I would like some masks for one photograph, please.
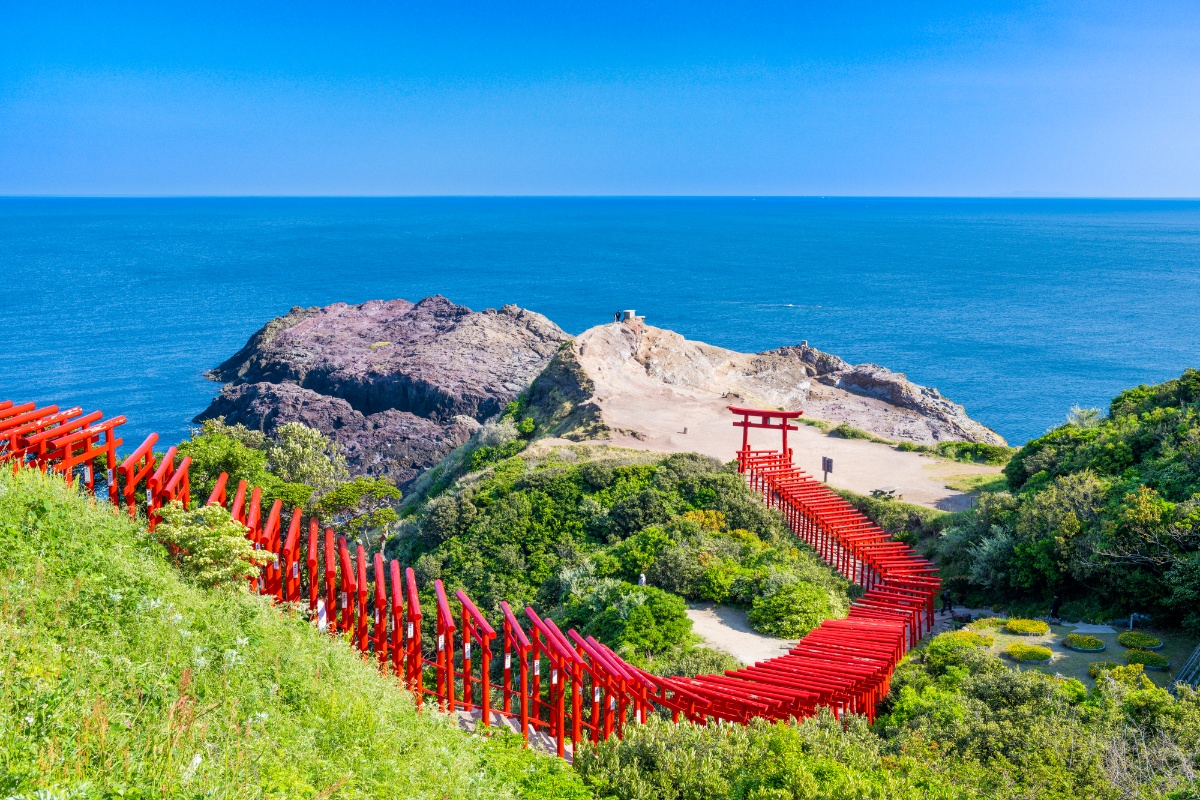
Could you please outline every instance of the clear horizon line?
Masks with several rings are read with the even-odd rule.
[[[474,199],[782,199],[919,200],[1072,200],[1095,201],[1199,201],[1200,195],[1105,195],[1031,194],[1019,193],[986,195],[956,194],[786,194],[778,193],[710,194],[499,194],[435,193],[413,194],[254,194],[55,194],[0,194],[0,200],[48,200],[121,199],[138,200],[161,199]]]

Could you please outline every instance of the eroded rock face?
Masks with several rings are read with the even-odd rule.
[[[223,415],[227,421],[270,432],[284,422],[297,421],[320,430],[341,443],[354,474],[383,475],[403,486],[468,438],[480,421],[498,413],[545,367],[568,335],[545,317],[512,305],[476,312],[436,295],[414,304],[406,300],[372,301],[359,305],[335,304],[323,308],[297,309],[268,323],[235,355],[209,373],[213,379],[229,382],[197,421]]]
[[[634,435],[661,433],[674,424],[669,411],[734,397],[737,404],[765,408],[803,408],[810,417],[837,423],[844,422],[890,440],[932,445],[943,440],[1005,444],[1001,436],[968,416],[963,407],[942,396],[938,390],[914,384],[903,375],[873,364],[852,365],[836,356],[801,344],[755,354],[746,354],[687,339],[677,333],[636,322],[600,325],[581,334],[572,343],[575,371],[561,370],[554,388],[562,398],[581,398],[573,401],[577,408],[595,407],[600,426]],[[559,384],[578,372],[575,390]],[[540,377],[534,387],[534,399],[539,396]]]

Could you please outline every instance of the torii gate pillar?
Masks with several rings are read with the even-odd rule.
[[[727,407],[734,415],[740,415],[743,419],[733,421],[733,426],[743,428],[742,446],[738,452],[739,472],[744,471],[745,458],[750,454],[748,435],[750,428],[767,428],[781,431],[781,451],[790,461],[792,453],[788,446],[787,435],[789,430],[795,431],[799,428],[790,422],[803,414],[803,410],[783,411],[767,409],[755,409],[729,406]],[[752,416],[758,421],[751,421]]]

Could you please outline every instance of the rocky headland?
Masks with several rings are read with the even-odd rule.
[[[677,333],[645,324],[640,318],[594,327],[573,338],[544,316],[512,305],[477,312],[435,295],[415,303],[398,300],[299,308],[267,323],[236,354],[208,374],[226,385],[197,420],[219,417],[270,433],[285,422],[299,422],[322,431],[339,443],[354,474],[384,476],[404,488],[525,392],[540,436],[594,440],[667,451],[690,449],[728,457],[733,451],[727,404],[804,409],[808,417],[852,426],[891,441],[930,444],[951,440],[1003,444],[1001,436],[968,417],[964,409],[939,393],[875,364],[855,365],[803,344],[750,355],[687,339]]]
[[[569,336],[544,316],[512,305],[477,312],[436,295],[414,303],[405,300],[373,301],[357,305],[339,303],[321,308],[298,308],[265,324],[238,352],[207,375],[227,384],[196,421],[217,417],[270,433],[281,424],[296,421],[322,431],[340,444],[354,473],[382,476],[404,486],[470,437],[481,421],[498,414],[530,384]]]
[[[805,345],[790,346],[755,354],[747,354],[687,339],[675,332],[651,326],[637,319],[593,327],[575,338],[570,347],[562,350],[533,385],[533,396],[556,423],[555,433],[569,438],[592,437],[599,428],[639,432],[657,409],[669,409],[712,400],[764,408],[802,408],[806,416],[836,424],[844,423],[891,441],[931,445],[946,440],[1006,444],[1000,435],[969,417],[963,407],[943,396],[937,389],[916,385],[904,375],[874,364],[852,365],[838,357]]]

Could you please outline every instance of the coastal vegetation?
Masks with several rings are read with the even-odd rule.
[[[344,458],[333,443],[319,431],[298,423],[284,423],[270,436],[239,424],[227,425],[222,417],[206,421],[178,446],[178,458],[190,457],[189,478],[192,496],[203,502],[207,499],[222,472],[229,475],[228,487],[231,495],[241,479],[262,490],[262,501],[268,505],[276,499],[282,500],[285,507],[308,507],[310,503],[349,479],[349,472]]]
[[[1077,680],[1008,667],[996,655],[980,649],[979,634],[967,631],[939,635],[904,661],[893,678],[892,690],[874,727],[853,714],[837,721],[827,712],[800,723],[755,722],[747,727],[674,725],[659,719],[630,730],[625,739],[580,751],[575,765],[600,798],[619,800],[708,798],[996,798],[1003,800],[1026,798],[1105,800],[1116,798],[1191,798],[1200,788],[1200,694],[1183,687],[1175,696],[1147,681],[1140,666],[1107,665],[1096,671],[1097,683],[1090,689]]]
[[[32,470],[0,471],[0,551],[5,555],[0,590],[0,792],[4,797],[41,798],[251,797],[582,798],[593,795],[565,762],[521,748],[520,738],[502,733],[490,738],[465,734],[436,713],[417,714],[408,695],[343,641],[320,634],[303,615],[247,592],[244,581],[203,568],[178,570],[166,546],[146,532],[144,523],[97,505],[55,476]],[[198,542],[180,527],[203,525],[221,540],[220,521],[176,518],[154,532],[176,542]]]
[[[1124,391],[1111,402],[1107,415],[1074,410],[1067,422],[1022,446],[1005,469],[1009,492],[983,494],[973,510],[955,517],[933,546],[944,577],[971,605],[996,604],[1044,612],[1054,594],[1063,598],[1063,615],[1096,620],[1119,618],[1133,612],[1149,615],[1163,625],[1178,625],[1195,634],[1200,629],[1200,371],[1189,369],[1177,379]]]
[[[795,539],[777,512],[769,511],[732,468],[707,457],[685,454],[666,457],[580,445],[509,457],[461,480],[454,488],[429,500],[386,544],[386,553],[414,566],[424,586],[441,577],[449,589],[465,588],[481,608],[495,612],[503,599],[515,607],[532,604],[564,623],[620,649],[625,656],[650,668],[671,671],[682,658],[695,662],[685,601],[709,601],[747,607],[752,626],[773,635],[798,637],[829,617],[846,613],[852,588]]]

